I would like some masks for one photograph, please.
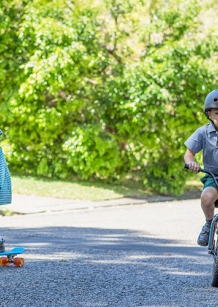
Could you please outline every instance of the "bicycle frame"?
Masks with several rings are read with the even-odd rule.
[[[218,238],[214,239],[216,233],[218,236],[218,214],[215,214],[211,224],[210,229],[208,244],[208,254],[211,254],[213,257],[213,262],[212,277],[211,286],[216,287],[218,288]],[[218,183],[214,174],[204,169],[200,168],[199,171],[200,172],[206,173],[210,175],[212,178],[217,188],[218,188]],[[189,165],[185,163],[184,168],[189,169]]]
[[[208,254],[212,254],[212,255],[216,256],[216,251],[214,238],[216,230],[217,230],[218,216],[218,214],[215,214],[211,224],[210,231],[208,246]],[[213,173],[202,168],[200,168],[199,171],[207,174],[211,176],[217,188],[218,188],[218,183],[214,174]],[[185,163],[184,168],[189,169],[189,165]]]

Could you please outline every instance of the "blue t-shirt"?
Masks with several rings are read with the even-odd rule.
[[[197,153],[203,150],[203,160],[204,168],[209,171],[215,174],[218,174],[218,148],[216,147],[217,139],[217,133],[212,123],[210,123],[206,125],[199,128],[188,138],[184,144],[185,144],[188,149],[195,153]]]

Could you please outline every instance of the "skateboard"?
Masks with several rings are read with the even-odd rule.
[[[25,250],[26,249],[21,247],[17,247],[10,250],[7,250],[3,252],[0,252],[0,265],[3,266],[9,266],[11,262],[12,263],[13,263],[15,267],[23,267],[24,265],[24,258],[16,257],[18,255],[24,252]]]

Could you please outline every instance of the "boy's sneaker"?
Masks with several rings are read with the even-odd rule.
[[[1,238],[0,241],[0,252],[4,252],[5,251],[5,247],[4,244],[5,240]]]
[[[208,244],[209,238],[210,228],[210,224],[206,223],[202,228],[201,232],[200,233],[197,241],[198,245],[203,246],[207,246]]]

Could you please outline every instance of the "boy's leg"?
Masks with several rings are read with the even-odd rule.
[[[215,202],[216,201],[218,197],[218,193],[216,189],[212,187],[208,187],[204,189],[201,195],[201,206],[205,216],[206,220],[206,222],[201,231],[198,238],[197,243],[202,246],[207,246],[208,244],[209,235],[210,227],[212,220],[214,216]]]
[[[218,197],[218,193],[216,189],[212,187],[207,187],[202,191],[201,198],[201,206],[207,220],[212,220],[214,216],[215,202],[216,201]]]

